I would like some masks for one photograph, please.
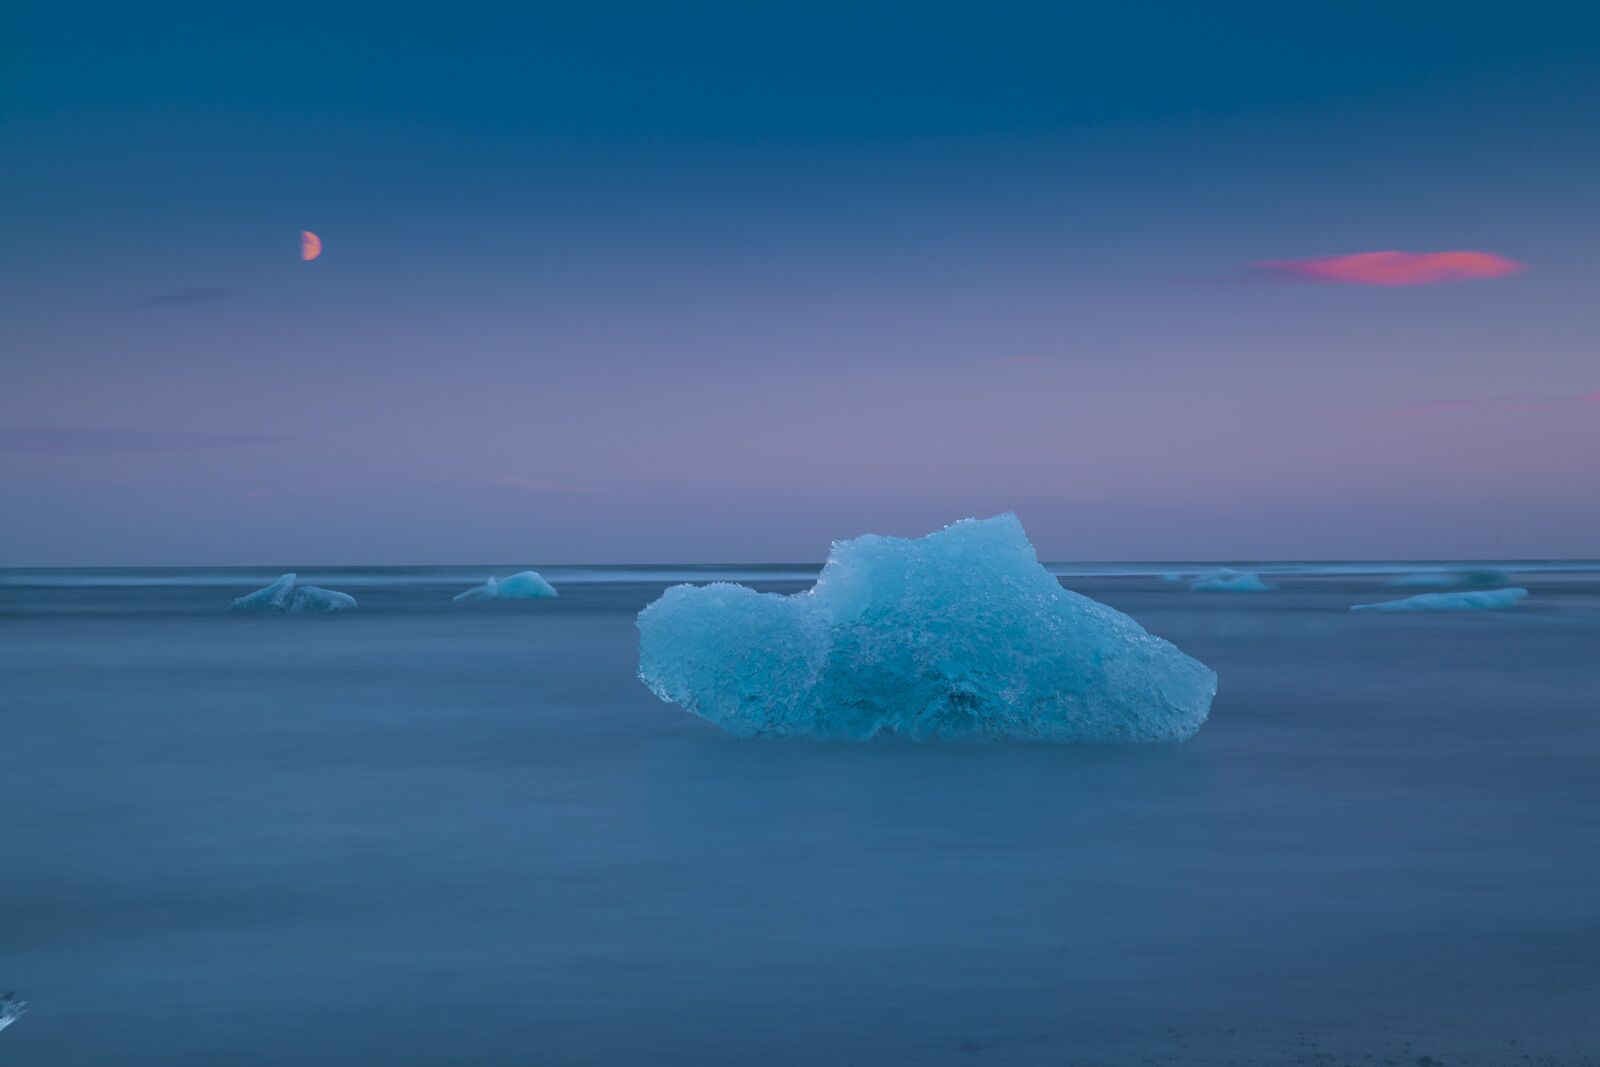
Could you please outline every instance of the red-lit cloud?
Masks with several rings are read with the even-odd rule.
[[[1386,251],[1313,258],[1267,261],[1254,264],[1253,269],[1268,277],[1289,281],[1372,286],[1415,286],[1504,277],[1526,269],[1524,264],[1493,253],[1476,251],[1456,251],[1425,253]]]

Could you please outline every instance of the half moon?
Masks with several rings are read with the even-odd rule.
[[[300,236],[301,242],[301,257],[303,261],[313,261],[322,253],[322,241],[316,234],[310,231],[302,231]]]

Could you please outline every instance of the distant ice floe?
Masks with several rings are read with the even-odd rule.
[[[1352,612],[1472,612],[1510,609],[1529,594],[1526,588],[1515,587],[1495,590],[1478,590],[1449,593],[1422,594],[1397,600],[1351,606]]]
[[[309,585],[296,587],[297,574],[287,572],[268,586],[233,601],[229,610],[276,613],[325,613],[357,610],[356,599],[348,594]]]
[[[16,994],[9,991],[0,996],[0,1031],[17,1021],[24,1012],[27,1003],[19,999]]]
[[[917,540],[871,535],[835,543],[813,589],[785,596],[727,583],[673,586],[640,613],[640,677],[655,694],[738,735],[856,739],[899,733],[918,739],[980,738],[1092,743],[1180,741],[1194,734],[1206,720],[1216,689],[1216,673],[1117,610],[1064,588],[1040,563],[1016,516],[1007,514],[981,521],[965,520]]]
[[[1276,589],[1276,585],[1264,581],[1257,573],[1249,571],[1242,572],[1227,568],[1218,568],[1202,574],[1189,586],[1192,591],[1203,592],[1262,592]]]
[[[501,579],[490,577],[484,585],[472,588],[453,597],[454,601],[524,600],[554,598],[560,595],[537,571],[525,570]]]

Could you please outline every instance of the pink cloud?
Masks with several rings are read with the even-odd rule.
[[[1475,251],[1456,251],[1425,253],[1387,251],[1312,258],[1268,261],[1251,265],[1255,271],[1280,280],[1371,286],[1414,286],[1503,277],[1526,269],[1525,265],[1494,253]]]

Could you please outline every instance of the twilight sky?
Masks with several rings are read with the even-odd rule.
[[[916,535],[963,516],[1015,509],[1047,559],[1600,557],[1600,10],[1589,4],[1374,4],[727,5],[601,4],[405,13],[393,7],[10,5],[0,28],[0,565],[818,560],[832,539],[870,531]],[[300,230],[322,236],[320,259],[300,261]]]

